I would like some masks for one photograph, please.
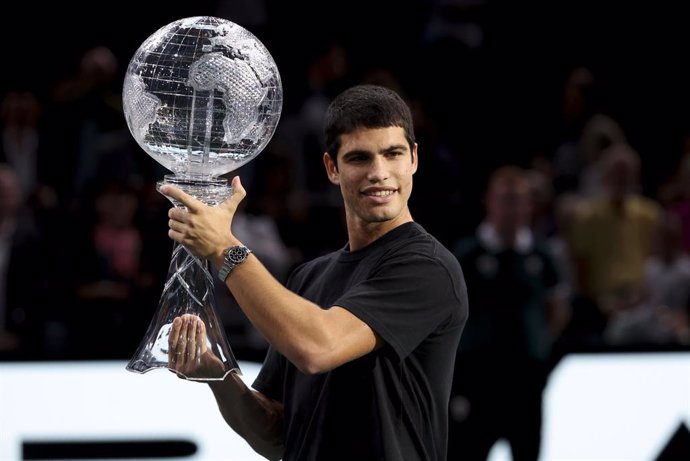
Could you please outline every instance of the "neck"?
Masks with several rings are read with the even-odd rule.
[[[360,220],[347,219],[348,240],[350,251],[357,251],[367,246],[387,233],[403,224],[413,221],[409,211],[394,219],[380,222],[364,222]]]

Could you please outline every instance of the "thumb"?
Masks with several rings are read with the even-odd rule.
[[[233,210],[236,210],[241,202],[246,196],[246,191],[242,185],[241,181],[239,176],[235,176],[232,180],[231,184],[232,190],[232,194],[226,200],[223,204]]]

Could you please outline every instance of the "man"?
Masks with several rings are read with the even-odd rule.
[[[473,305],[473,313],[468,322],[459,347],[450,410],[452,424],[448,460],[486,460],[494,443],[501,438],[508,440],[514,460],[538,460],[541,440],[542,395],[550,363],[552,342],[557,338],[568,320],[568,309],[554,261],[544,244],[535,237],[530,228],[531,203],[529,178],[523,169],[508,165],[499,168],[490,175],[485,201],[486,215],[475,235],[462,238],[454,246],[453,251],[462,266]]]
[[[172,187],[161,188],[161,192],[182,202],[188,209],[170,209],[169,236],[221,268],[230,258],[232,270],[224,281],[246,315],[272,345],[251,390],[232,372],[223,381],[209,383],[224,419],[260,453],[268,459],[304,460],[446,460],[448,426],[447,415],[455,354],[467,316],[467,296],[461,269],[454,256],[412,219],[408,203],[419,158],[409,108],[397,94],[380,86],[362,85],[346,90],[331,103],[326,115],[326,153],[322,156],[329,181],[339,186],[344,200],[348,239],[344,248],[297,267],[284,287],[274,279],[254,255],[247,252],[229,229],[236,208],[245,194],[238,176],[231,181],[236,193],[218,207],[208,207]],[[220,366],[206,350],[204,324],[192,315],[175,319],[170,338],[171,368],[189,376],[197,366]]]

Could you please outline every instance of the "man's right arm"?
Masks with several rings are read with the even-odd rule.
[[[282,404],[248,387],[236,373],[229,373],[223,381],[208,382],[210,387],[214,394],[219,409],[224,419],[230,427],[246,440],[255,451],[270,460],[280,460],[284,451],[283,408]]]
[[[283,408],[282,404],[248,387],[236,373],[229,372],[222,381],[209,381],[208,383],[215,396],[220,413],[231,428],[247,441],[254,450],[268,459],[279,460],[284,452],[283,427]],[[169,336],[169,368],[181,377],[218,376],[224,372],[223,363],[208,349],[204,322],[197,315],[185,314],[173,320]]]

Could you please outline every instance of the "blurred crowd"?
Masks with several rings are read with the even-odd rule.
[[[321,117],[332,96],[353,83],[379,83],[401,92],[413,110],[421,160],[410,205],[415,219],[459,256],[468,274],[475,274],[494,290],[512,286],[512,279],[499,283],[492,279],[503,263],[500,244],[492,248],[486,225],[514,227],[516,252],[544,249],[522,267],[530,278],[547,265],[554,270],[533,284],[519,284],[546,307],[510,309],[516,298],[482,300],[483,289],[468,282],[470,310],[469,338],[490,338],[492,333],[522,328],[544,344],[529,346],[547,355],[582,349],[684,347],[690,343],[690,135],[679,151],[670,153],[675,169],[652,184],[643,181],[643,173],[656,159],[641,154],[621,121],[600,104],[603,99],[593,68],[573,64],[555,86],[550,124],[542,127],[543,141],[528,154],[512,157],[504,152],[478,159],[476,118],[451,109],[467,104],[474,108],[494,103],[471,91],[482,75],[466,70],[481,67],[488,32],[481,25],[482,2],[434,2],[412,43],[426,65],[443,56],[454,56],[467,66],[433,75],[439,85],[430,84],[429,77],[358,52],[353,42],[335,37],[315,45],[291,68],[284,66],[286,102],[277,131],[266,150],[248,164],[226,176],[241,175],[249,194],[234,224],[236,233],[281,281],[296,264],[346,244],[341,199],[322,171]],[[0,94],[0,359],[128,359],[134,352],[157,308],[172,249],[167,233],[168,202],[154,188],[167,171],[139,149],[127,128],[122,110],[121,87],[126,61],[107,45],[94,45],[80,55],[69,72],[48,87],[16,84]],[[217,302],[234,351],[239,358],[260,360],[267,346],[222,287],[218,287]],[[243,17],[259,35],[270,28],[257,5]],[[483,254],[464,253],[470,238],[476,238]],[[501,307],[475,314],[475,306],[501,302]],[[215,13],[232,17],[237,11],[223,11],[221,1]],[[495,187],[489,178],[503,177]],[[487,118],[487,109],[474,115]]]

